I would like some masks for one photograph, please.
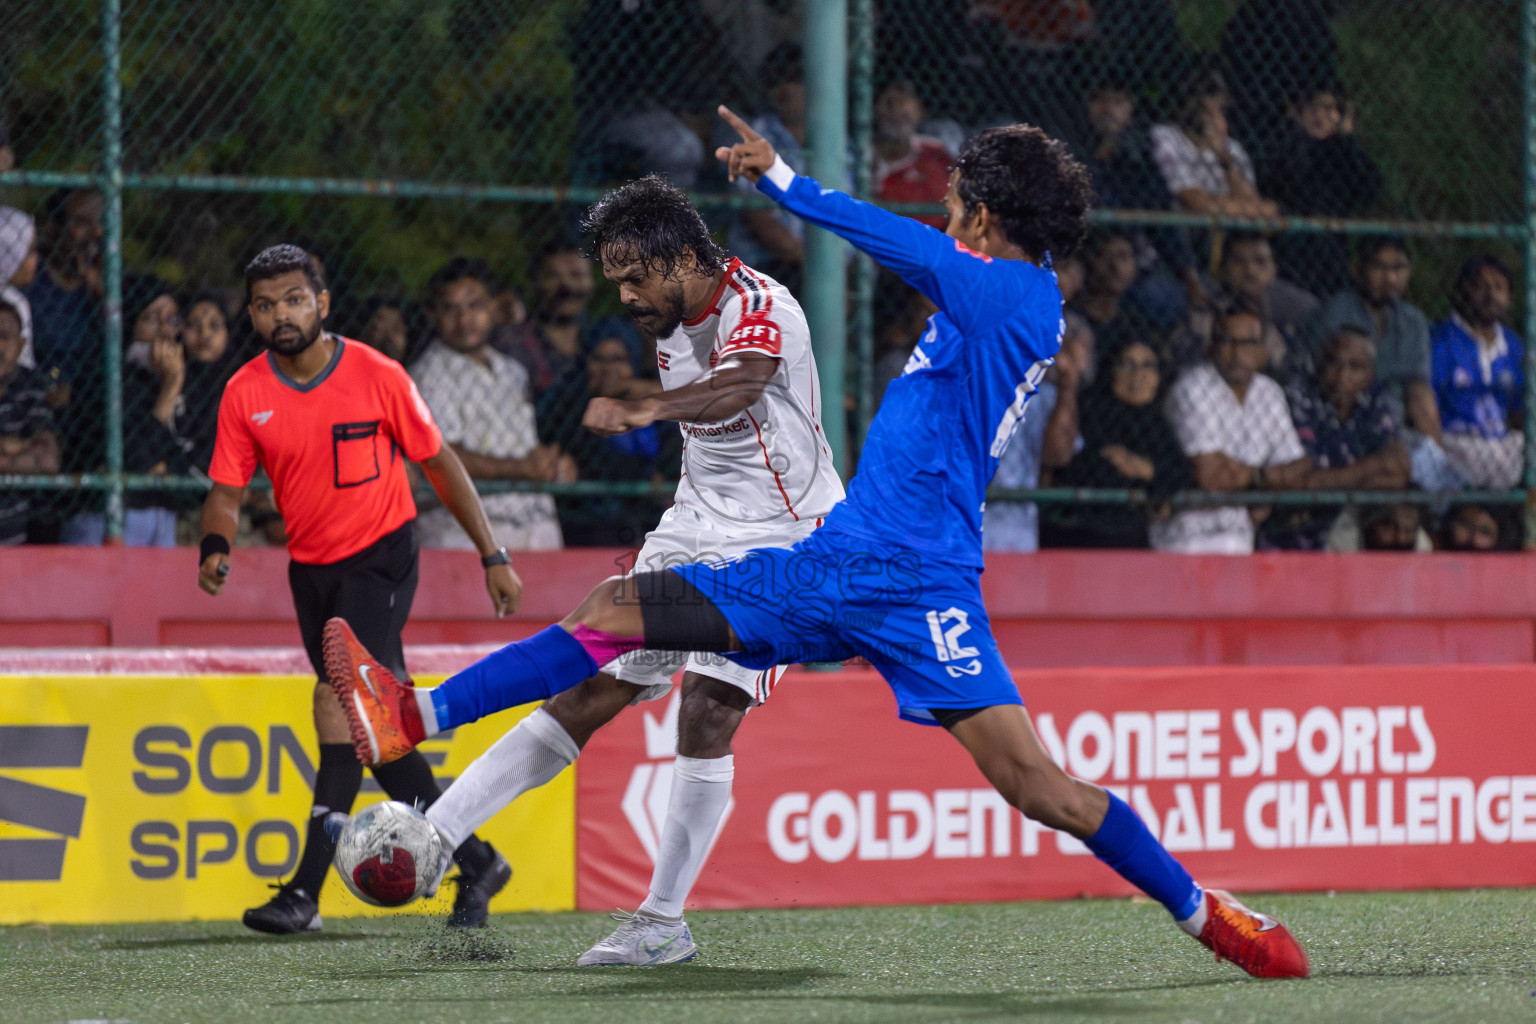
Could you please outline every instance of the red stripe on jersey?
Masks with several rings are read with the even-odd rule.
[[[757,422],[750,412],[750,410],[746,410],[746,414],[753,424],[759,445],[763,452],[765,464],[773,475],[775,482],[788,509],[795,520],[799,522],[799,517],[793,508],[792,504],[783,486],[779,473],[774,469],[770,460],[762,437],[761,430]]]
[[[733,258],[724,270],[721,282],[712,296],[704,312],[697,317],[683,321],[684,326],[696,326],[712,315],[720,314],[719,302],[727,284],[731,279],[732,275],[742,266],[738,259]]]

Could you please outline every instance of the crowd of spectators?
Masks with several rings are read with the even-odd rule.
[[[556,498],[518,486],[591,480],[639,482],[642,490],[667,489],[680,473],[681,439],[660,425],[617,438],[599,438],[581,428],[581,414],[591,396],[636,397],[656,389],[654,352],[628,320],[594,315],[595,269],[573,242],[552,242],[536,250],[529,269],[531,303],[527,304],[482,260],[454,257],[434,274],[420,300],[396,296],[335,303],[354,312],[329,326],[404,363],[445,436],[475,479],[506,483],[484,497],[485,508],[500,541],[511,549],[548,550],[571,544],[630,545],[654,526],[665,506],[650,496]],[[40,224],[20,209],[0,205],[0,425],[0,474],[37,475],[106,470],[107,378],[104,356],[101,202],[94,192],[66,190],[52,194],[42,206]],[[259,353],[245,318],[240,288],[180,290],[153,275],[130,273],[122,282],[122,464],[127,473],[168,480],[126,491],[123,542],[130,546],[169,546],[191,540],[201,495],[170,480],[204,477],[210,465],[223,386],[239,367]],[[0,488],[0,543],[102,544],[106,533],[105,494],[100,489],[44,490]],[[422,543],[431,546],[463,545],[463,536],[423,481],[417,492]],[[282,543],[282,519],[266,491],[252,490],[241,533],[251,543]]]
[[[1111,489],[1133,497],[1115,504],[990,502],[985,521],[989,549],[1086,546],[1239,553],[1259,549],[1489,548],[1518,545],[1516,521],[1498,506],[1191,504],[1192,492],[1512,489],[1523,477],[1523,342],[1509,327],[1513,274],[1491,254],[1470,260],[1445,291],[1452,313],[1436,327],[1407,297],[1414,259],[1405,239],[1382,235],[1217,230],[1132,220],[1093,231],[1077,254],[1054,263],[1065,301],[1062,351],[998,468],[997,486]],[[1087,166],[1103,207],[1270,220],[1283,215],[1344,218],[1379,212],[1385,179],[1357,133],[1361,116],[1336,68],[1335,0],[1243,0],[1211,54],[1196,54],[1181,35],[1171,0],[879,0],[871,148],[847,154],[845,188],[863,171],[875,200],[930,207],[913,215],[937,226],[955,155],[967,136],[992,124],[1028,119],[1063,139]],[[404,363],[472,476],[503,485],[485,503],[500,540],[516,549],[633,542],[656,521],[662,506],[647,495],[548,497],[529,486],[596,480],[663,487],[679,473],[680,438],[664,426],[606,439],[582,430],[579,415],[593,396],[638,396],[656,388],[654,343],[627,320],[601,316],[593,266],[564,232],[531,253],[521,294],[482,260],[450,259],[417,296],[395,286],[339,298],[331,327]],[[792,167],[805,171],[807,96],[793,0],[590,0],[568,34],[580,128],[571,145],[571,180],[593,186],[655,171],[696,192],[751,190],[726,181],[710,153],[729,136],[713,110],[721,100],[739,106]],[[0,206],[0,473],[94,472],[104,467],[102,199],[92,190],[59,190],[32,213]],[[253,352],[238,289],[175,288],[152,276],[131,275],[123,281],[123,461],[130,473],[182,477],[207,470],[222,385]],[[775,209],[737,204],[706,209],[732,253],[797,290],[805,278],[802,222]],[[106,526],[100,491],[66,495],[0,489],[0,539],[100,543]],[[883,273],[877,283],[875,399],[900,372],[934,308],[920,295]],[[195,493],[170,487],[129,491],[125,542],[163,545],[186,539]],[[463,543],[426,487],[418,489],[424,544]],[[255,490],[248,535],[280,542],[282,518]],[[15,159],[0,135],[0,165]]]

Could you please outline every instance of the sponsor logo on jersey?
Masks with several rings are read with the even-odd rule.
[[[253,414],[252,413],[251,420],[260,426],[265,426],[274,414],[274,410],[267,410]]]
[[[729,423],[704,425],[687,423],[682,425],[685,433],[690,437],[704,439],[726,437],[744,432],[749,429],[749,423],[744,416]]]

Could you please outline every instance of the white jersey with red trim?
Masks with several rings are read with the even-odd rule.
[[[758,400],[735,416],[679,424],[684,440],[682,475],[676,494],[677,504],[750,530],[770,531],[797,523],[819,521],[845,494],[821,429],[819,383],[808,327],[801,307],[786,287],[732,258],[706,312],[657,341],[658,365],[663,386],[669,390],[692,383],[729,354],[752,351],[777,357],[779,366]]]

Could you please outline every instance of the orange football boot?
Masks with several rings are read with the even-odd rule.
[[[1271,917],[1252,911],[1226,891],[1207,889],[1205,893],[1208,918],[1197,940],[1215,953],[1218,961],[1229,960],[1253,976],[1269,978],[1305,978],[1309,976],[1309,963],[1306,953],[1287,928]]]
[[[388,763],[406,755],[426,738],[413,684],[399,680],[367,651],[344,620],[338,617],[327,621],[323,634],[324,661],[329,680],[349,723],[351,737],[360,761],[370,765]]]

